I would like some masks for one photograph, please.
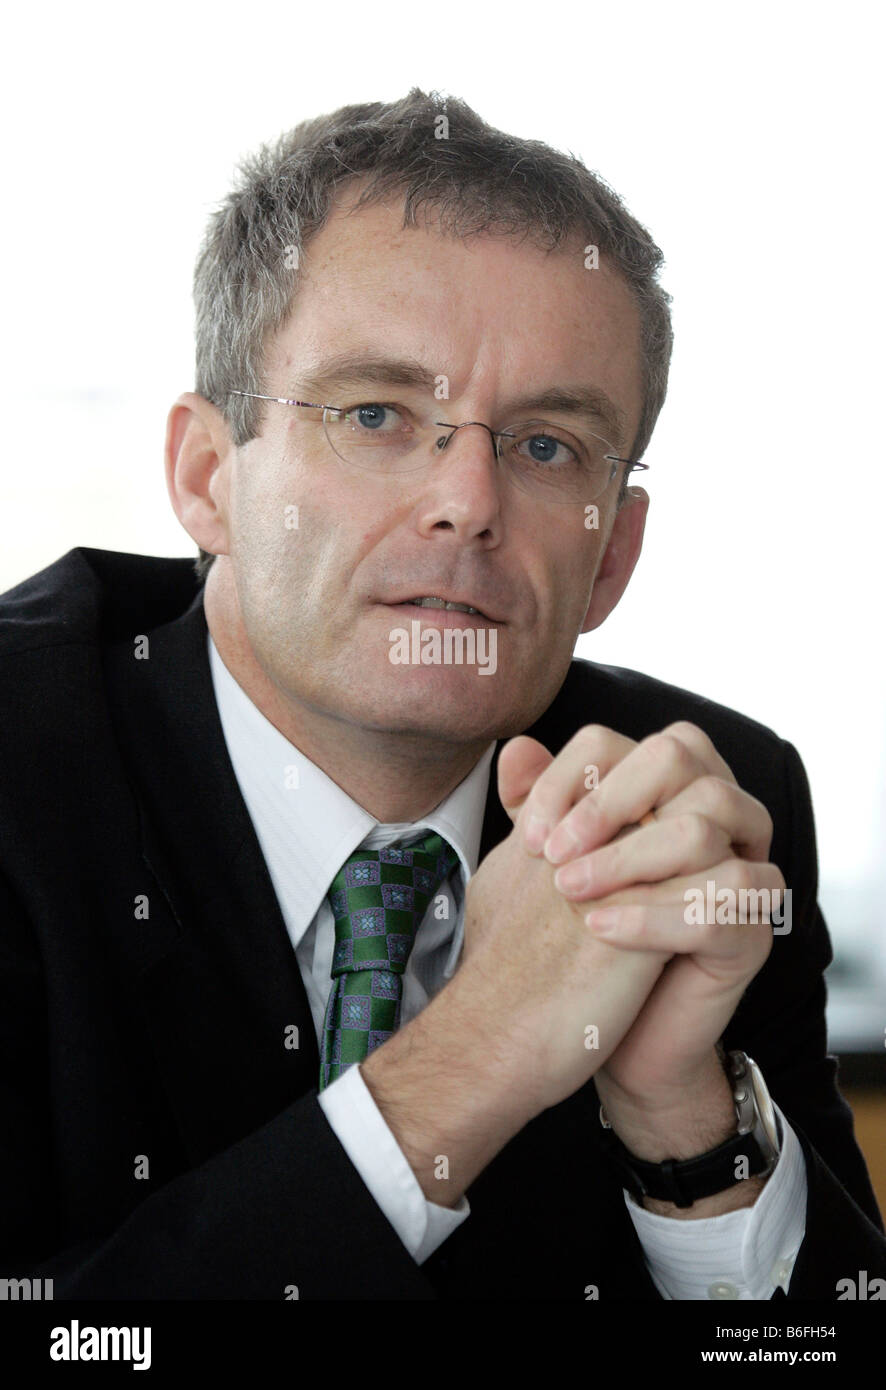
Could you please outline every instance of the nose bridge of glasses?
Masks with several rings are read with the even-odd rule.
[[[435,441],[435,447],[441,451],[445,450],[451,442],[457,431],[473,425],[482,427],[489,435],[494,456],[498,459],[501,449],[500,440],[505,432],[495,431],[485,422],[473,420],[454,424],[438,421],[433,422],[432,430],[443,429],[451,431],[448,435],[438,437]]]

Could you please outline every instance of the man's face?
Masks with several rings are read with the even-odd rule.
[[[225,615],[294,712],[307,710],[362,727],[461,743],[506,736],[526,728],[547,707],[565,677],[615,512],[618,476],[598,500],[599,527],[587,527],[585,505],[554,503],[517,488],[504,461],[496,461],[488,431],[474,426],[456,431],[444,451],[418,471],[381,475],[347,465],[331,450],[317,412],[268,402],[262,435],[227,458],[212,491],[226,516],[237,612]],[[267,351],[266,393],[335,405],[395,401],[414,414],[449,423],[480,421],[500,430],[527,414],[513,403],[551,389],[597,388],[624,416],[621,438],[596,425],[624,457],[636,430],[642,403],[639,315],[628,288],[605,264],[587,269],[580,244],[549,254],[505,238],[454,239],[422,227],[401,229],[402,203],[368,207],[348,217],[353,192],[302,253],[293,312]],[[317,376],[327,358],[356,351],[419,363],[448,385],[448,399],[427,387],[329,382],[305,392],[303,378]],[[495,651],[495,671],[481,675],[482,664],[392,663],[393,630],[411,631],[415,620],[422,628],[475,627],[478,653]],[[442,596],[473,605],[485,618],[400,605],[417,596]],[[576,429],[576,418],[545,411],[543,419]]]

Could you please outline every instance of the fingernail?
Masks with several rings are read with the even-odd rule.
[[[591,929],[600,933],[614,932],[618,928],[620,919],[618,909],[596,909],[586,915],[585,922]]]
[[[558,869],[554,876],[554,884],[558,891],[565,893],[581,891],[590,886],[591,877],[587,863],[579,860],[565,865]]]
[[[545,848],[545,856],[550,863],[558,864],[574,856],[576,851],[581,850],[582,847],[579,840],[567,824],[563,823],[558,825],[546,843]]]
[[[525,840],[527,850],[532,854],[539,854],[543,849],[551,829],[545,820],[530,814],[526,825]]]

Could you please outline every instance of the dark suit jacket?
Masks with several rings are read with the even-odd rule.
[[[354,1169],[317,1102],[318,1055],[309,1005],[265,863],[227,754],[212,690],[202,598],[191,562],[79,548],[0,598],[0,1117],[0,1276],[53,1278],[57,1298],[282,1299],[293,1284],[302,1298],[483,1298],[584,1299],[586,1286],[597,1285],[601,1300],[658,1300],[616,1177],[601,1151],[593,1082],[527,1124],[469,1188],[470,1218],[420,1267],[410,1257]],[[748,988],[722,1041],[754,1056],[804,1148],[809,1190],[807,1230],[788,1297],[835,1299],[838,1278],[886,1275],[886,1238],[847,1105],[836,1087],[837,1060],[826,1053],[824,970],[832,958],[828,933],[816,904],[817,864],[809,791],[798,753],[768,729],[721,706],[631,671],[574,661],[559,695],[530,732],[554,752],[584,723],[602,723],[638,739],[682,717],[704,728],[745,788],[767,805],[775,824],[772,856],[793,892],[793,931],[776,938],[768,961]],[[512,828],[497,798],[493,762],[480,859]],[[149,659],[135,659],[135,637],[149,636]],[[300,1050],[284,1047],[285,1029],[299,1026]],[[148,899],[148,920],[136,914],[140,894]]]

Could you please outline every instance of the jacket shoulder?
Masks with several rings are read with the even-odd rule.
[[[201,588],[192,560],[147,556],[78,546],[0,596],[0,657],[51,647],[109,642],[172,620],[187,608]]]
[[[749,754],[773,755],[783,749],[783,741],[772,729],[742,713],[699,694],[665,682],[635,670],[574,659],[560,692],[548,714],[569,728],[568,737],[584,724],[602,724],[638,741],[679,721],[689,721],[703,730],[728,763],[731,753],[743,763]]]

